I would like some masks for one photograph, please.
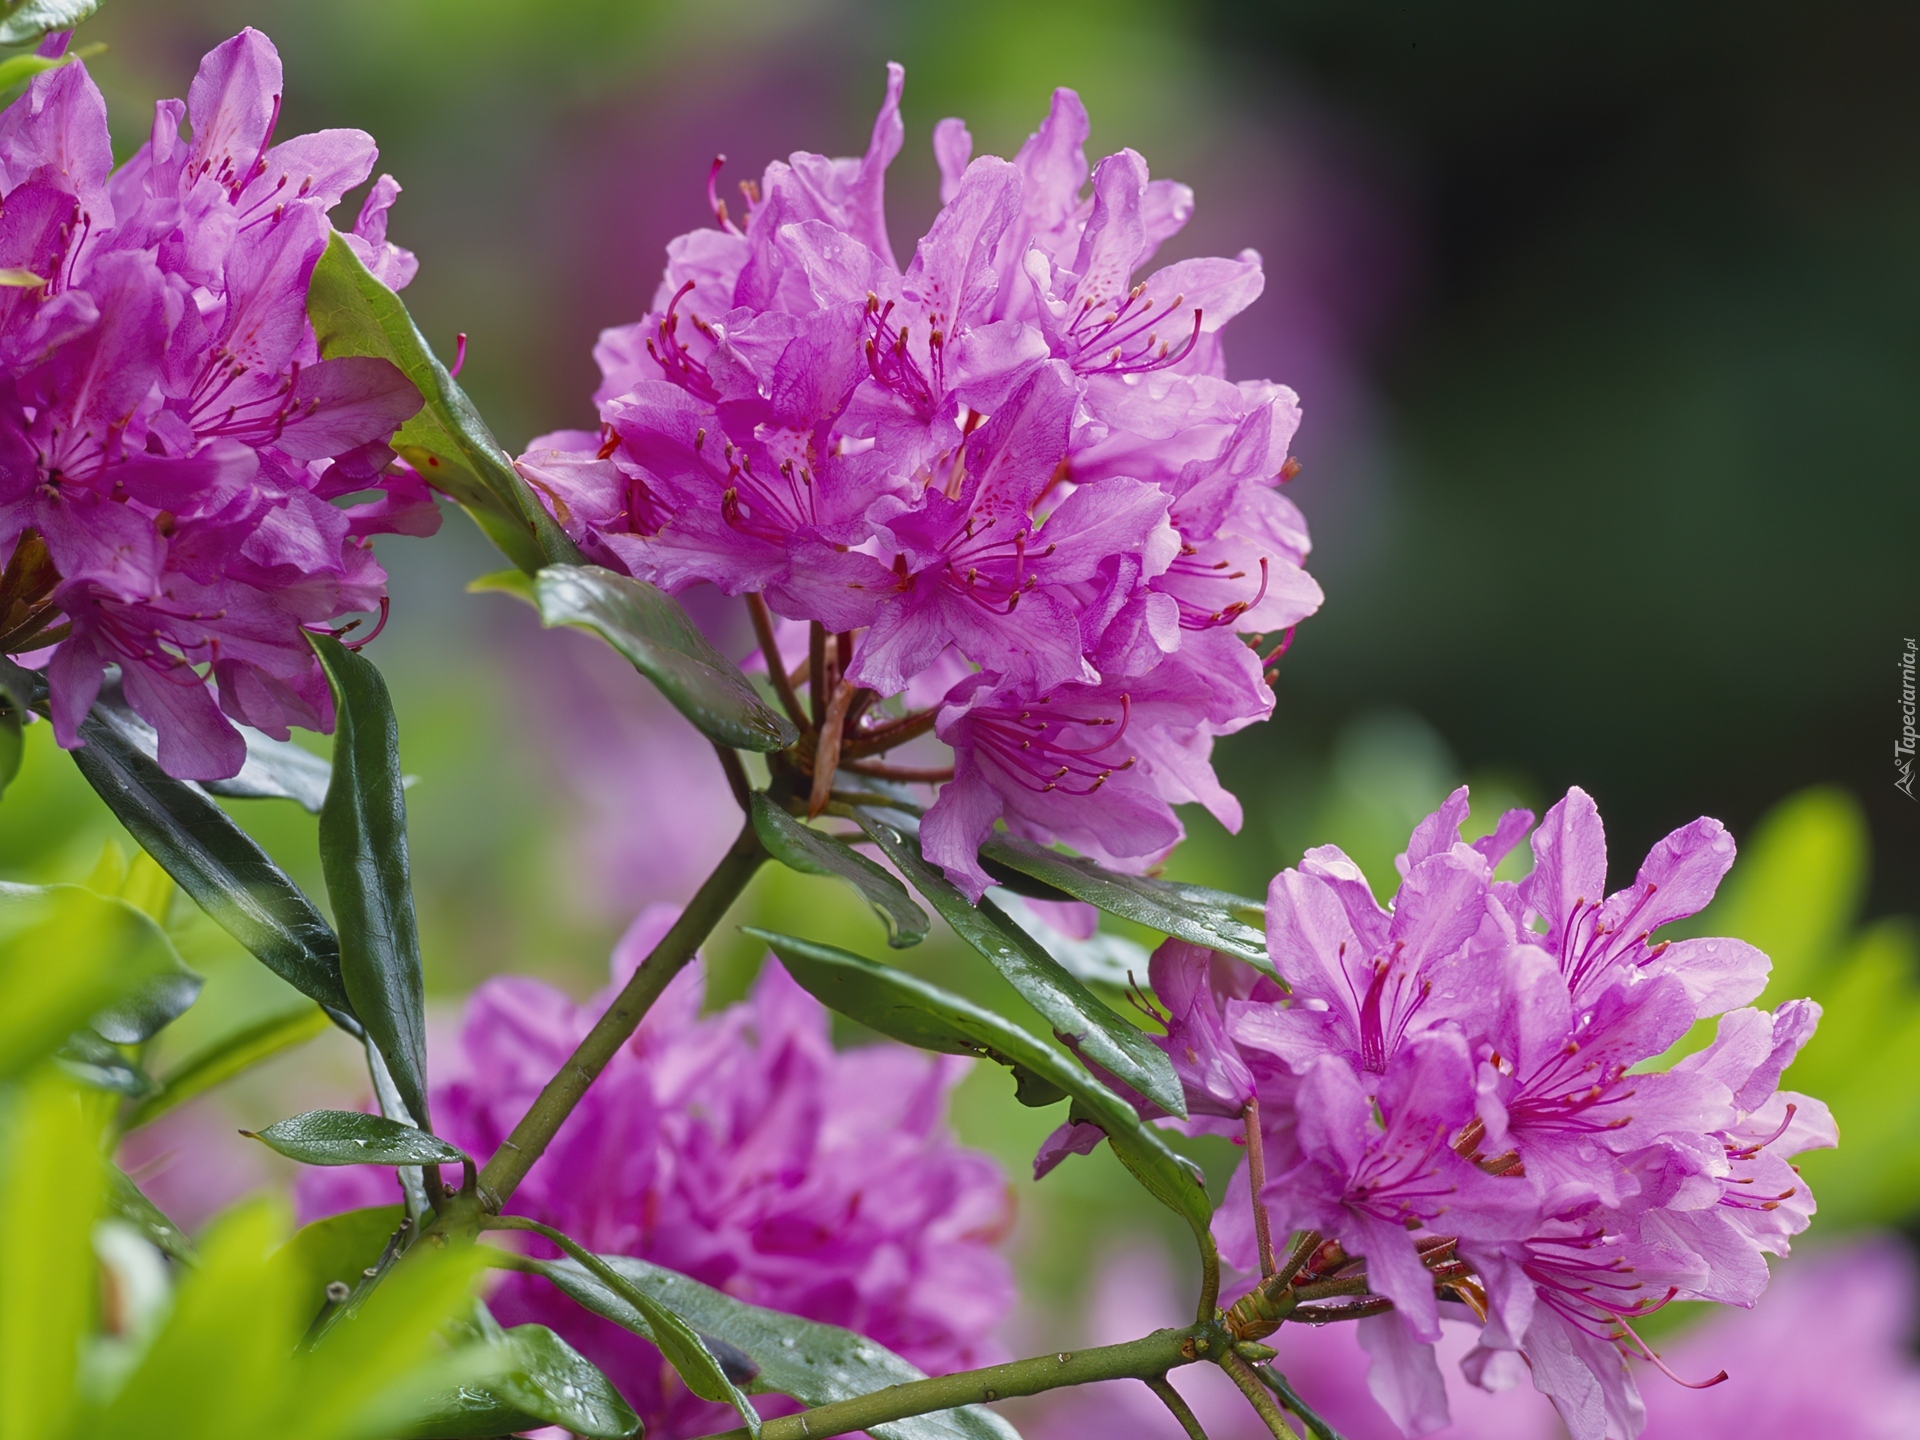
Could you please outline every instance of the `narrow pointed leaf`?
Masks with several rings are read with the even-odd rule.
[[[831,1009],[906,1044],[948,1053],[970,1053],[1026,1070],[1073,1099],[1073,1114],[1104,1130],[1116,1154],[1149,1192],[1187,1221],[1205,1255],[1214,1250],[1209,1229],[1212,1208],[1199,1173],[1170,1149],[1129,1104],[1043,1041],[1001,1017],[907,973],[830,946],[754,929],[746,930],[772,947],[794,980]]]
[[[92,1029],[105,1039],[116,1044],[135,1045],[146,1042],[192,1006],[204,984],[203,978],[190,970],[182,962],[177,967],[156,975],[95,1015],[91,1022]]]
[[[305,1164],[321,1166],[360,1164],[407,1166],[462,1162],[463,1152],[427,1132],[382,1116],[350,1111],[315,1110],[280,1121],[258,1132],[242,1132],[285,1156]]]
[[[1144,983],[1149,972],[1150,954],[1145,947],[1122,936],[1099,932],[1084,940],[1065,935],[1042,920],[1031,907],[1025,895],[1002,888],[993,899],[1004,915],[1015,923],[1074,975],[1090,984],[1099,983],[1121,990],[1133,983]]]
[[[106,1207],[110,1213],[132,1225],[143,1237],[171,1258],[190,1265],[196,1259],[194,1247],[184,1232],[145,1195],[134,1181],[116,1166],[104,1161],[107,1173]]]
[[[787,719],[765,703],[743,672],[704,637],[677,602],[653,585],[598,566],[552,564],[534,577],[534,600],[547,627],[570,625],[596,632],[652,682],[689,721],[714,740],[737,749],[771,753],[795,742],[799,733]]]
[[[1095,907],[1157,931],[1240,958],[1271,976],[1276,974],[1266,952],[1263,926],[1253,921],[1265,911],[1261,902],[1199,885],[1118,874],[1082,857],[1069,856],[1014,836],[996,836],[981,848],[983,860],[1031,878]]]
[[[343,981],[338,940],[314,903],[278,868],[262,848],[197,785],[170,777],[118,729],[111,716],[96,710],[80,727],[86,745],[71,753],[78,768],[133,837],[205,911],[255,957],[297,989],[341,1016],[351,1017],[353,1008]]]
[[[489,1362],[490,1380],[436,1395],[409,1433],[416,1440],[476,1440],[554,1425],[590,1440],[626,1440],[640,1431],[640,1419],[602,1372],[548,1327],[528,1323],[490,1335],[483,1343],[505,1348],[507,1355]]]
[[[814,1407],[925,1377],[923,1372],[884,1347],[854,1332],[745,1303],[675,1272],[629,1256],[600,1256],[628,1285],[668,1307],[701,1334],[739,1351],[750,1360],[755,1372],[745,1387],[752,1393],[785,1395]],[[872,1427],[876,1440],[1019,1440],[1009,1423],[983,1407],[969,1406]],[[603,1281],[574,1261],[533,1262],[536,1269],[585,1308],[647,1338],[654,1338],[646,1317]]]
[[[841,878],[868,902],[886,925],[889,944],[899,949],[921,942],[928,932],[928,920],[898,879],[842,842],[808,826],[770,800],[764,792],[753,792],[752,815],[757,835],[773,857],[797,872]]]
[[[158,1079],[159,1089],[140,1104],[127,1119],[126,1128],[131,1129],[150,1123],[170,1110],[243,1073],[257,1065],[326,1031],[330,1018],[316,1006],[304,1006],[298,1010],[270,1016],[230,1032],[193,1053]]]
[[[319,821],[320,858],[339,928],[342,978],[354,1012],[379,1050],[411,1118],[429,1129],[424,1026],[424,986],[408,859],[405,798],[399,762],[398,728],[384,680],[373,663],[329,636],[309,635],[333,691],[336,725],[332,779]]]
[[[961,938],[978,950],[1039,1014],[1086,1057],[1172,1114],[1185,1116],[1184,1091],[1167,1057],[1145,1034],[1112,1011],[1089,988],[987,899],[976,908],[948,879],[923,859],[917,844],[885,824],[857,810],[856,820],[898,869]]]
[[[461,503],[506,557],[529,574],[548,563],[579,563],[582,555],[531,491],[467,397],[425,342],[399,298],[372,275],[337,232],[313,269],[307,306],[323,356],[376,356],[396,365],[421,393],[425,405],[394,435],[393,446],[429,483]]]

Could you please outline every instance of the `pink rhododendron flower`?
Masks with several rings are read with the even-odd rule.
[[[1320,1237],[1307,1272],[1336,1288],[1296,1312],[1296,1320],[1357,1319],[1374,1398],[1409,1435],[1447,1424],[1447,1387],[1435,1355],[1445,1321],[1473,1322],[1479,1341],[1460,1358],[1465,1376],[1484,1389],[1505,1389],[1524,1375],[1553,1400],[1573,1440],[1632,1440],[1646,1420],[1632,1361],[1659,1363],[1631,1322],[1677,1297],[1751,1307],[1768,1285],[1767,1255],[1784,1255],[1814,1214],[1813,1199],[1790,1162],[1797,1152],[1838,1141],[1827,1107],[1779,1085],[1820,1015],[1811,1001],[1788,1001],[1771,1012],[1741,1007],[1766,985],[1767,957],[1735,940],[1663,940],[1657,928],[1704,908],[1733,859],[1733,843],[1716,821],[1698,820],[1657,844],[1629,890],[1604,896],[1605,848],[1592,800],[1575,788],[1533,832],[1534,872],[1518,885],[1492,879],[1493,868],[1527,834],[1532,815],[1510,811],[1483,840],[1463,841],[1464,787],[1410,836],[1397,893],[1383,906],[1356,865],[1334,846],[1319,847],[1272,881],[1267,908],[1268,951],[1285,988],[1241,963],[1170,939],[1151,962],[1170,1054],[1194,1118],[1177,1122],[1127,1091],[1143,1116],[1244,1140],[1256,1099],[1264,1173],[1259,1199],[1276,1230]],[[1214,1221],[1222,1255],[1248,1273],[1259,1267],[1248,1168],[1241,1169]],[[1099,1143],[1099,1129],[1079,1122],[1051,1135],[1036,1160],[1037,1174]],[[1649,1068],[1701,1019],[1720,1016],[1716,1040],[1664,1071]]]
[[[290,726],[331,729],[330,693],[303,636],[345,614],[385,609],[385,575],[369,548],[373,534],[431,534],[440,517],[427,489],[384,443],[422,400],[393,364],[370,357],[321,359],[305,308],[309,275],[333,232],[327,213],[370,174],[377,151],[362,132],[335,129],[273,143],[281,96],[280,58],[263,35],[247,29],[206,56],[185,101],[160,101],[149,141],[115,171],[103,99],[81,62],[40,73],[0,118],[0,268],[38,282],[11,281],[0,296],[0,555],[44,546],[47,627],[9,639],[10,648],[45,650],[55,733],[70,748],[110,665],[119,666],[128,701],[158,731],[162,766],[178,776],[209,780],[235,774],[245,755],[236,720],[284,739]],[[384,175],[369,194],[348,244],[389,285],[411,278],[414,258],[386,242],[386,214],[400,188]]]
[[[555,1226],[597,1252],[638,1256],[683,1272],[740,1299],[859,1331],[934,1373],[1004,1359],[990,1336],[1014,1302],[1012,1275],[993,1245],[1011,1221],[1006,1181],[990,1158],[955,1145],[943,1121],[947,1093],[970,1062],[883,1044],[837,1053],[829,1041],[827,1013],[770,959],[749,1000],[703,1019],[698,971],[683,972],[589,1091],[507,1207]],[[644,912],[615,952],[611,990],[582,1006],[532,978],[488,981],[470,1000],[458,1052],[432,1095],[439,1132],[472,1154],[491,1154],[678,912],[661,905]],[[671,1438],[729,1429],[728,1410],[701,1401],[667,1379],[658,1352],[642,1340],[584,1311],[542,1280],[511,1276],[488,1301],[503,1324],[547,1323],[603,1368],[646,1421],[648,1435]],[[395,1198],[391,1174],[367,1169],[303,1172],[298,1195],[306,1217]]]
[[[1232,827],[1240,812],[1211,772],[1211,741],[1270,714],[1273,701],[1253,639],[1289,629],[1319,607],[1304,519],[1279,492],[1299,404],[1283,386],[1225,379],[1221,328],[1261,293],[1260,257],[1191,259],[1154,270],[1152,255],[1191,215],[1192,195],[1125,150],[1088,167],[1085,108],[1066,89],[1014,160],[975,155],[964,125],[948,119],[934,133],[944,206],[902,269],[884,229],[883,174],[902,144],[902,71],[895,65],[866,156],[840,161],[801,152],[768,168],[737,223],[714,196],[715,225],[675,239],[651,314],[600,338],[599,430],[541,436],[519,463],[569,533],[595,558],[677,592],[701,580],[846,637],[846,679],[884,701],[931,705],[955,763],[925,824],[926,853],[976,899],[989,883],[976,850],[995,825],[1136,870],[1158,861],[1183,834],[1172,806],[1199,801]],[[847,737],[854,742],[899,714],[863,700]]]

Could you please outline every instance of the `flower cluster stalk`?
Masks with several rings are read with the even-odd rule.
[[[652,950],[617,997],[546,1086],[482,1171],[478,1184],[478,1201],[488,1212],[497,1213],[539,1159],[600,1072],[629,1039],[659,995],[691,959],[767,858],[750,821],[669,931]]]
[[[1101,1381],[1122,1379],[1159,1380],[1175,1368],[1226,1353],[1227,1339],[1214,1323],[1179,1329],[1163,1329],[1131,1342],[1074,1352],[1060,1352],[903,1384],[761,1423],[761,1440],[821,1440],[924,1414]],[[747,1440],[747,1432],[741,1428],[706,1440]]]

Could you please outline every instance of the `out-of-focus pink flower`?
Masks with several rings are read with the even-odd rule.
[[[1015,1298],[1008,1266],[993,1247],[1011,1220],[1006,1182],[991,1159],[955,1145],[943,1122],[946,1095],[968,1063],[885,1044],[837,1053],[829,1042],[826,1012],[771,961],[748,1001],[703,1019],[700,977],[691,970],[676,980],[586,1096],[514,1197],[510,1209],[554,1225],[597,1252],[637,1255],[681,1271],[741,1299],[860,1331],[933,1373],[1000,1359],[992,1334]],[[484,985],[469,1004],[460,1053],[433,1095],[441,1132],[471,1153],[491,1154],[591,1024],[609,996],[581,1006],[531,978],[505,978]],[[636,1337],[582,1311],[542,1281],[514,1276],[490,1301],[504,1324],[538,1320],[561,1332],[613,1377],[657,1437],[688,1436],[728,1428],[726,1414],[665,1378],[657,1351]],[[392,1198],[392,1180],[365,1169],[309,1172],[300,1185],[301,1212],[308,1217]],[[676,914],[659,905],[641,916],[615,953],[613,983],[622,983]]]

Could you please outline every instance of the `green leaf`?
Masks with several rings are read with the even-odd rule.
[[[325,1217],[300,1228],[287,1241],[281,1252],[284,1258],[299,1269],[302,1280],[300,1312],[309,1317],[318,1313],[327,1299],[326,1291],[329,1284],[340,1283],[352,1290],[362,1279],[366,1270],[377,1263],[390,1240],[407,1217],[404,1206],[396,1204],[355,1209]]]
[[[1263,924],[1250,923],[1249,917],[1265,915],[1261,902],[1203,886],[1120,874],[1108,870],[1090,860],[1048,849],[1018,837],[999,835],[982,847],[983,862],[988,860],[1057,889],[1071,897],[1154,930],[1237,957],[1277,979],[1277,973],[1267,955]]]
[[[74,1032],[56,1054],[56,1061],[62,1070],[73,1078],[93,1088],[136,1099],[149,1095],[156,1089],[155,1083],[139,1064],[123,1050],[88,1027]]]
[[[922,858],[917,843],[857,809],[852,815],[887,857],[961,938],[986,957],[1021,996],[1084,1056],[1176,1116],[1186,1114],[1184,1091],[1166,1055],[1143,1033],[1114,1012],[1046,950],[987,899],[975,908],[961,891]]]
[[[106,1040],[122,1045],[138,1045],[146,1042],[185,1012],[196,1000],[204,984],[203,979],[180,962],[174,969],[157,974],[95,1015],[91,1022],[92,1028]]]
[[[259,1140],[277,1152],[301,1163],[318,1166],[361,1164],[412,1166],[462,1162],[464,1153],[431,1133],[383,1116],[349,1111],[317,1110],[290,1117],[256,1132],[240,1132]]]
[[[190,1264],[196,1260],[194,1246],[180,1228],[145,1196],[134,1181],[116,1166],[102,1160],[107,1176],[106,1206],[112,1213],[130,1224],[154,1246],[173,1259]]]
[[[321,860],[340,935],[342,977],[354,1012],[379,1050],[412,1120],[430,1129],[426,1074],[423,976],[409,870],[404,788],[400,771],[397,724],[384,680],[374,664],[329,636],[308,635],[332,688],[335,710],[333,777],[318,823]]]
[[[1188,1222],[1205,1257],[1214,1253],[1209,1228],[1212,1210],[1200,1174],[1174,1153],[1127,1103],[1043,1041],[997,1015],[904,972],[830,946],[754,929],[746,930],[772,947],[795,981],[830,1008],[903,1043],[947,1053],[970,1053],[1022,1068],[1073,1099],[1073,1114],[1102,1128],[1117,1155],[1146,1189]]]
[[[32,1437],[61,1435],[74,1401],[82,1338],[90,1328],[96,1284],[92,1232],[103,1198],[105,1176],[98,1157],[101,1100],[85,1095],[56,1071],[44,1071],[15,1099],[4,1179],[0,1187],[0,1377],[0,1436]]]
[[[923,1372],[880,1345],[854,1332],[748,1304],[674,1272],[628,1256],[600,1256],[630,1287],[658,1300],[699,1332],[742,1352],[757,1370],[746,1386],[753,1393],[777,1393],[815,1407],[889,1386],[925,1378]],[[1019,1440],[1016,1432],[1001,1418],[982,1407],[969,1406],[873,1427],[877,1440]],[[646,1317],[577,1261],[529,1262],[581,1306],[651,1340],[654,1336]]]
[[[151,918],[121,900],[101,896],[76,886],[35,887],[0,884],[0,1081],[17,1076],[51,1054],[95,1015],[152,979],[174,972],[181,963],[170,942]]]
[[[752,819],[760,840],[773,857],[797,872],[836,877],[846,881],[870,904],[886,926],[889,944],[899,949],[921,942],[928,932],[928,919],[895,877],[842,842],[809,827],[774,803],[764,792],[755,791],[752,797]]]
[[[0,19],[0,45],[17,45],[37,41],[50,31],[72,29],[97,11],[101,0],[15,0],[6,7],[5,19]]]
[[[1080,980],[1124,989],[1131,983],[1145,983],[1152,957],[1145,947],[1125,937],[1098,931],[1084,941],[1064,934],[1042,920],[1032,909],[1026,896],[1018,892],[1003,890],[994,900],[1003,913]]]
[[[312,270],[307,306],[323,356],[375,356],[392,362],[414,383],[424,399],[424,408],[399,428],[392,445],[432,485],[461,503],[505,556],[528,574],[549,563],[578,564],[583,556],[528,487],[464,393],[430,349],[397,296],[373,277],[338,232]]]
[[[315,905],[199,786],[169,777],[116,727],[111,716],[95,711],[80,727],[86,745],[70,752],[79,770],[135,839],[205,911],[255,957],[297,989],[341,1016],[351,1018],[353,1008],[343,981],[338,940]]]
[[[263,1061],[314,1038],[328,1027],[329,1017],[319,1007],[305,1006],[297,1010],[270,1016],[222,1036],[186,1058],[159,1079],[159,1089],[142,1102],[126,1120],[127,1130],[148,1124],[170,1110],[235,1077]]]
[[[714,740],[733,748],[762,752],[778,751],[797,740],[798,732],[786,718],[764,703],[744,673],[705,638],[677,603],[653,585],[594,565],[551,565],[534,577],[534,598],[546,627],[568,625],[595,631],[651,681],[690,722]]]
[[[434,1397],[427,1414],[408,1432],[416,1440],[476,1440],[554,1425],[591,1440],[624,1440],[639,1433],[640,1419],[603,1373],[546,1326],[527,1324],[502,1331],[495,1325],[481,1343],[502,1348],[505,1354],[488,1362],[494,1377],[483,1384],[463,1386]]]

